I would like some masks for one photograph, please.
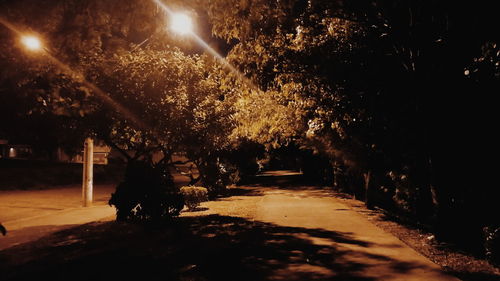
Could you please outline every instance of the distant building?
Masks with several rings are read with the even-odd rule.
[[[8,140],[0,139],[0,159],[35,159],[32,146],[23,144],[9,144]],[[98,141],[94,142],[94,164],[107,165],[109,156],[111,151],[110,147]],[[75,163],[83,163],[83,150],[75,156],[71,156],[65,153],[62,148],[58,148],[55,156],[55,160],[60,162]],[[37,160],[43,160],[42,158]],[[83,149],[83,143],[82,146]]]
[[[33,153],[32,148],[30,145],[18,144],[10,144],[9,145],[8,140],[2,139],[0,141],[0,158],[19,159],[28,159],[32,157]]]

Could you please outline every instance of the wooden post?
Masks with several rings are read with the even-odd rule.
[[[83,206],[88,207],[92,206],[93,196],[93,141],[91,138],[87,138],[84,144],[83,167],[83,177],[82,192]]]

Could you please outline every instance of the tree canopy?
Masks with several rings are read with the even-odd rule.
[[[103,3],[98,1],[57,1],[43,4],[35,1],[5,2],[3,16],[10,26],[16,26],[16,31],[3,27],[2,33],[7,51],[2,56],[5,72],[2,78],[2,98],[16,105],[3,113],[7,116],[16,116],[21,120],[46,120],[43,139],[47,142],[54,141],[47,134],[64,135],[60,130],[67,127],[74,128],[70,136],[78,142],[85,136],[94,136],[104,140],[130,160],[142,159],[150,162],[154,153],[164,156],[157,161],[168,163],[174,152],[185,153],[199,168],[203,181],[210,181],[203,172],[216,164],[218,154],[230,148],[229,139],[224,137],[230,135],[234,125],[232,106],[241,83],[231,74],[227,73],[218,61],[206,55],[199,54],[200,48],[188,40],[177,37],[165,27],[167,19],[165,12],[152,2],[137,6],[137,1]],[[28,53],[17,44],[19,30],[27,30],[35,25],[46,49],[38,53]],[[10,119],[13,126],[1,126],[10,137],[15,135],[20,123]],[[51,145],[55,148],[66,141],[62,138]],[[34,11],[21,11],[20,6],[28,6]],[[29,16],[39,7],[39,12],[33,17]],[[65,124],[59,126],[53,119]],[[66,147],[75,147],[75,141]],[[180,47],[171,47],[172,42]]]
[[[471,238],[480,235],[481,225],[496,224],[494,204],[487,195],[492,191],[482,177],[487,172],[473,164],[483,161],[476,155],[487,154],[491,146],[483,146],[483,139],[488,139],[489,116],[491,99],[484,96],[493,89],[498,89],[496,44],[499,34],[494,30],[497,23],[491,5],[483,3],[452,3],[437,1],[306,1],[296,0],[271,2],[261,1],[225,1],[211,0],[207,6],[214,34],[234,44],[228,55],[231,62],[257,82],[266,93],[251,98],[247,103],[266,104],[275,109],[250,112],[260,125],[244,122],[242,134],[259,141],[286,143],[291,140],[329,156],[337,171],[350,177],[363,179],[365,190],[355,192],[366,198],[385,198],[411,212],[421,221],[433,221],[441,234],[458,232],[468,211],[481,218],[468,221]],[[479,108],[486,109],[477,115],[471,112]],[[389,208],[386,201],[375,203]],[[475,98],[470,95],[479,95],[484,98]]]

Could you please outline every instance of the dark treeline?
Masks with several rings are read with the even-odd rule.
[[[249,135],[260,142],[272,140],[311,151],[317,160],[305,161],[303,169],[330,181],[335,187],[355,194],[371,207],[377,206],[404,214],[417,223],[428,226],[442,239],[454,242],[471,250],[483,251],[485,240],[490,248],[492,236],[498,235],[499,210],[496,196],[492,156],[494,148],[493,135],[494,96],[499,90],[499,69],[498,22],[493,5],[487,1],[473,2],[429,1],[285,1],[274,4],[243,1],[213,1],[212,14],[215,34],[238,42],[228,55],[244,72],[252,75],[268,93],[274,91],[275,111],[280,111],[279,104],[291,116],[292,122],[283,127],[279,136],[268,128],[277,125],[272,123]],[[221,10],[225,11],[223,19],[214,15]],[[231,4],[237,9],[226,9]]]

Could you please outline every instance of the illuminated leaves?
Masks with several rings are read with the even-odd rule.
[[[166,47],[164,50],[140,49],[126,55],[114,57],[105,63],[105,67],[109,76],[101,77],[99,83],[107,92],[112,94],[113,99],[127,108],[147,126],[142,128],[120,120],[126,120],[128,116],[122,116],[119,111],[115,113],[114,132],[118,132],[112,137],[117,143],[129,148],[144,145],[161,148],[165,152],[183,151],[195,155],[221,150],[228,146],[229,140],[225,136],[229,135],[233,127],[231,102],[233,93],[236,89],[231,83],[232,79],[226,74],[218,64],[212,61],[208,57],[195,55],[186,55],[177,48]],[[225,96],[224,100],[220,100],[220,96]]]
[[[464,75],[478,82],[484,82],[496,80],[500,79],[500,47],[495,43],[489,42],[485,42],[481,48],[481,53],[479,57],[474,58],[472,63],[464,70]]]
[[[258,83],[264,91],[244,95],[235,105],[237,109],[236,119],[239,123],[234,135],[275,146],[288,143],[292,141],[303,145],[314,142],[328,143],[329,149],[343,149],[365,137],[361,129],[367,126],[371,113],[367,109],[369,101],[366,97],[363,69],[366,63],[368,34],[372,28],[354,14],[346,12],[345,8],[337,2],[319,1],[299,1],[291,0],[270,2],[266,1],[252,1],[252,5],[246,6],[237,1],[210,0],[207,5],[215,34],[228,40],[237,39],[227,58],[248,76]]]

